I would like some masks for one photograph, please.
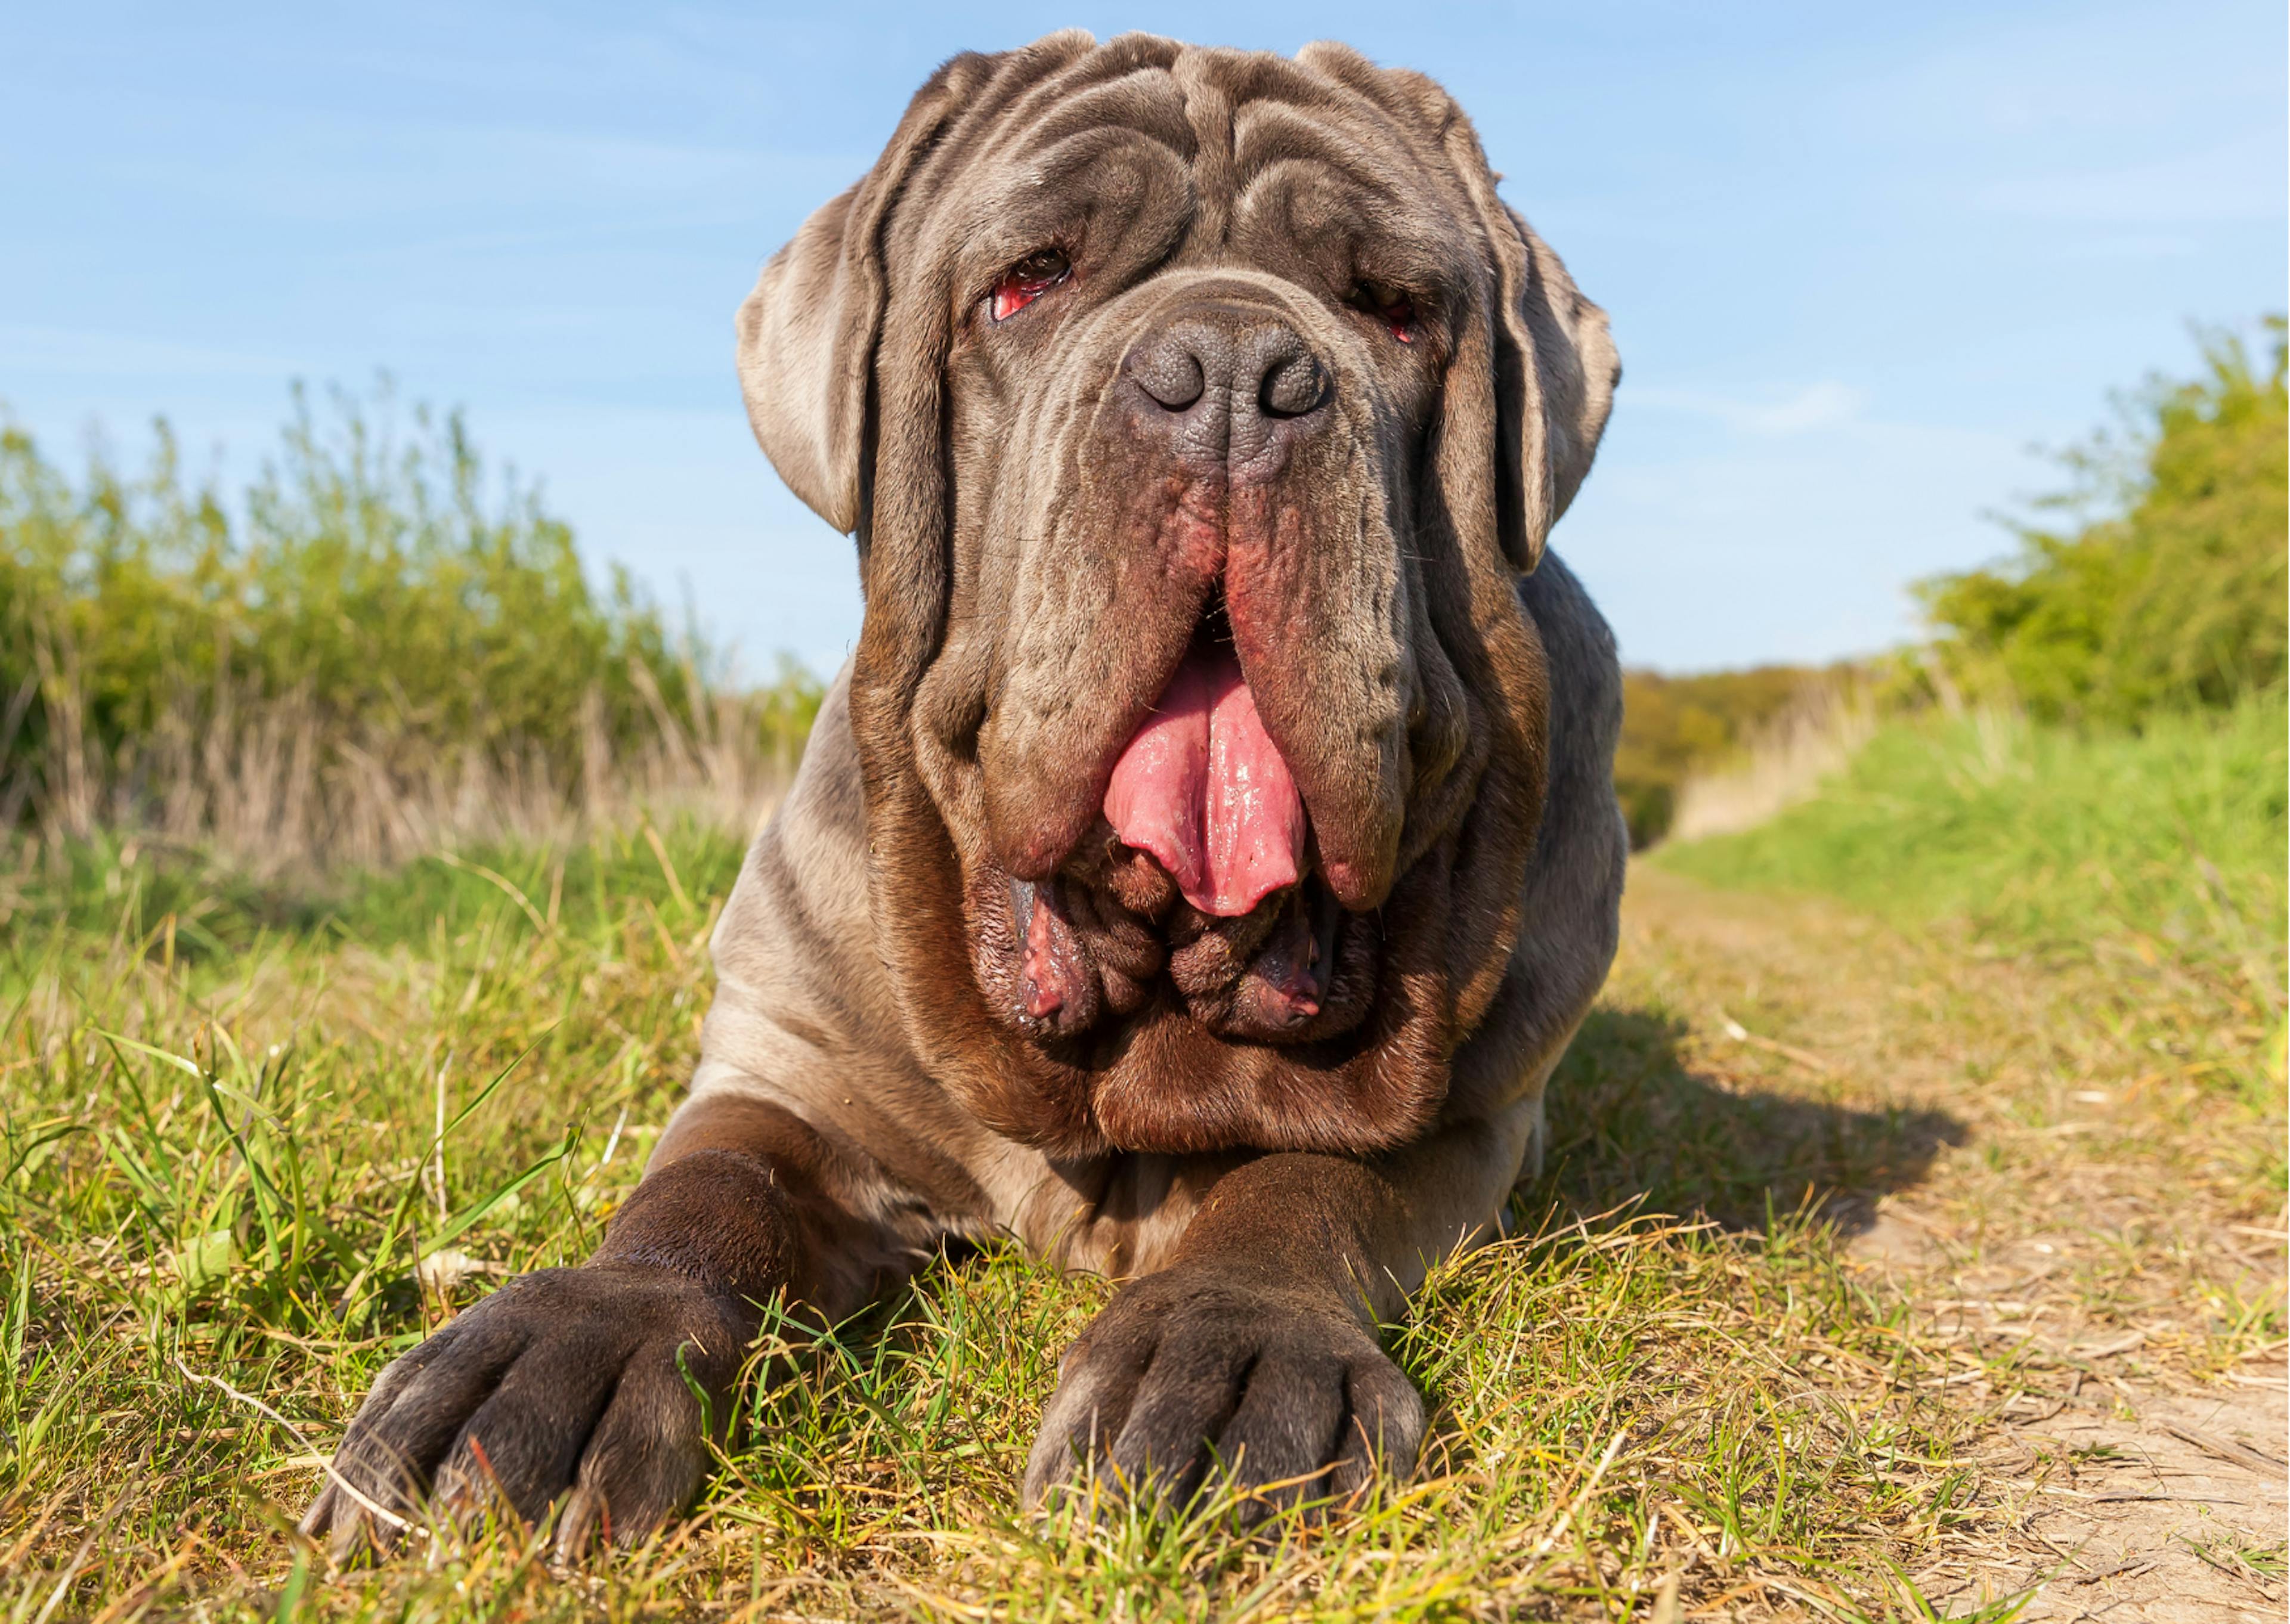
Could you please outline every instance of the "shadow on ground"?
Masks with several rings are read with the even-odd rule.
[[[1549,1087],[1549,1145],[1543,1178],[1523,1193],[1532,1204],[1554,1200],[1571,1216],[1588,1220],[1635,1202],[1637,1211],[1706,1216],[1733,1229],[1764,1229],[1774,1219],[1810,1208],[1845,1236],[1858,1235],[1874,1223],[1878,1198],[1924,1180],[1939,1150],[1965,1141],[1965,1125],[1943,1112],[1923,1108],[1861,1108],[1832,1097],[1845,1092],[1835,1080],[1806,1076],[1803,1088],[1736,1083],[1712,1068],[1696,1069],[1680,1053],[1689,1029],[1673,1016],[1641,1009],[1600,1007],[1591,1012]]]

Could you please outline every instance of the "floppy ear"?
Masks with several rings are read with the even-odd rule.
[[[913,168],[933,147],[975,87],[991,73],[991,59],[970,53],[948,61],[917,93],[882,155],[864,180],[812,214],[791,241],[767,261],[737,316],[737,365],[745,404],[757,441],[793,492],[840,532],[853,532],[861,518],[861,466],[873,364],[888,297],[884,242],[889,216]]]
[[[1493,352],[1499,533],[1504,555],[1520,572],[1531,572],[1539,562],[1549,531],[1566,508],[1588,472],[1608,417],[1621,368],[1605,311],[1581,293],[1555,252],[1495,194],[1495,178],[1469,124],[1458,114],[1444,132],[1449,156],[1477,211],[1494,268]]]

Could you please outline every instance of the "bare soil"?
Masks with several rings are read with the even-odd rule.
[[[1680,1044],[1697,1072],[1862,1114],[1942,1124],[1926,1161],[1894,1180],[1843,1180],[1823,1196],[1869,1288],[1907,1300],[1924,1336],[1958,1340],[1962,1403],[1980,1416],[1981,1502],[1945,1558],[1907,1578],[1941,1616],[1960,1616],[2032,1589],[2018,1616],[2028,1620],[2276,1620],[2285,1618],[2286,1373],[2280,1330],[2284,1268],[2279,1103],[2256,1113],[2170,1038],[2172,990],[2158,976],[2153,1009],[2125,998],[2120,970],[1996,959],[1942,936],[1912,940],[1829,906],[1707,889],[1641,866],[1632,874],[1622,960],[1608,999],[1662,998],[1691,1035]],[[2280,1077],[2262,1080],[2278,1103]]]

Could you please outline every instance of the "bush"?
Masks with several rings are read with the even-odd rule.
[[[2285,671],[2286,428],[2284,320],[2270,318],[2271,364],[2262,376],[2238,338],[2214,333],[2204,340],[2204,375],[2176,385],[2156,380],[2126,409],[2126,429],[2068,455],[2078,487],[2040,506],[2101,515],[2071,532],[2017,524],[2022,550],[2010,564],[1929,580],[1918,590],[1939,638],[1931,653],[1940,671],[1972,698],[2013,700],[2040,719],[2134,726],[2155,711],[2230,706],[2247,694],[2280,687]]]
[[[383,804],[396,796],[500,802],[506,782],[526,802],[571,804],[612,764],[637,756],[695,763],[711,748],[790,762],[818,705],[819,685],[790,668],[777,688],[725,710],[722,660],[690,632],[677,637],[620,569],[601,591],[583,571],[570,529],[513,476],[491,483],[460,418],[416,410],[401,433],[385,388],[366,403],[336,392],[322,423],[299,389],[278,452],[236,504],[185,483],[164,422],[147,474],[131,481],[98,455],[75,484],[20,430],[0,431],[0,829],[30,820],[81,836],[98,822],[207,836],[235,814],[241,844],[287,833],[320,857],[356,823],[360,855],[391,855],[436,832],[436,818]]]

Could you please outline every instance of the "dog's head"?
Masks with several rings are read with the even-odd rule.
[[[1454,1049],[1484,1018],[1513,944],[1544,782],[1546,668],[1515,590],[1590,464],[1618,372],[1604,316],[1496,190],[1471,125],[1431,81],[1321,44],[1293,59],[1063,33],[1006,55],[957,57],[921,90],[871,173],[816,213],[766,268],[739,316],[740,372],[758,441],[798,496],[858,540],[867,604],[850,696],[868,806],[872,917],[914,1049],[973,1112],[1001,1132],[1055,1150],[1373,1149],[1410,1138],[1437,1115]]]

